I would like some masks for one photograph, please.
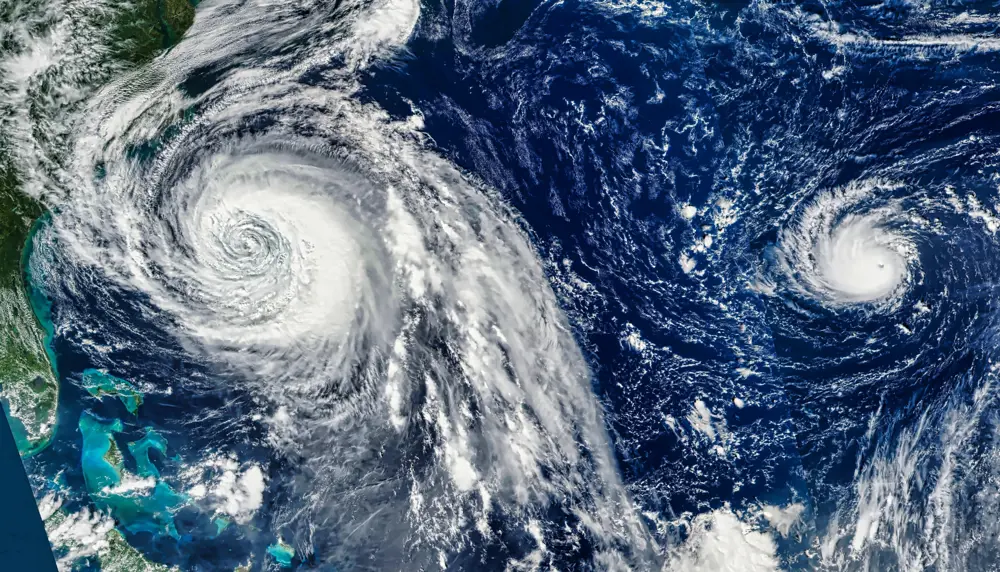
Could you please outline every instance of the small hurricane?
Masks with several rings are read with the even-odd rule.
[[[888,191],[899,185],[877,182],[867,182],[822,195],[803,209],[791,225],[782,230],[778,242],[776,258],[789,283],[800,292],[823,303],[833,305],[890,303],[911,285],[920,266],[914,234],[921,232],[896,204],[871,205],[865,201],[880,191]]]

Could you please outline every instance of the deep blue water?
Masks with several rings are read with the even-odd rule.
[[[415,36],[409,58],[372,74],[367,96],[405,117],[411,105],[422,112],[430,137],[449,157],[496,188],[518,208],[546,258],[555,284],[565,284],[566,270],[596,286],[599,294],[564,298],[595,372],[595,387],[605,404],[621,470],[635,497],[664,514],[699,513],[730,503],[806,501],[809,511],[803,539],[827,528],[838,507],[851,502],[853,478],[925,415],[933,419],[954,403],[968,403],[996,358],[995,240],[973,221],[938,205],[951,185],[989,205],[996,200],[996,60],[991,52],[929,41],[927,46],[887,47],[877,42],[950,32],[994,37],[994,21],[950,28],[947,20],[965,12],[991,15],[994,4],[830,3],[663,3],[663,15],[642,17],[635,8],[580,2],[459,6],[446,3],[428,5],[423,30],[448,28],[444,38]],[[792,296],[767,297],[744,286],[766,265],[780,228],[794,220],[794,209],[829,189],[870,177],[897,177],[907,186],[894,192],[908,212],[938,218],[948,235],[920,240],[921,279],[906,295],[906,304],[925,302],[935,309],[929,317],[872,311],[869,307],[834,309]],[[740,455],[722,460],[698,449],[664,424],[664,414],[682,420],[698,396],[722,411]],[[715,246],[696,258],[702,275],[685,274],[676,262],[683,250],[703,233],[716,237]],[[970,444],[972,468],[992,449],[993,413],[988,412]],[[815,34],[817,20],[872,39],[871,44],[839,45]],[[995,549],[984,545],[964,562],[971,570],[995,567]],[[719,227],[719,198],[735,202],[743,215],[725,228]],[[782,549],[791,568],[811,566],[790,538]],[[972,500],[957,511],[971,531],[982,525]],[[632,331],[659,350],[638,352],[623,340]],[[708,210],[688,222],[679,211],[684,203]],[[917,447],[937,448],[940,435],[929,429]],[[879,569],[895,569],[899,562],[889,555],[872,560]],[[918,470],[932,483],[939,475],[934,461]],[[927,489],[915,492],[912,506],[925,506]],[[757,373],[743,379],[735,368],[750,365]],[[970,467],[965,488],[983,477]],[[741,409],[731,403],[734,396],[753,404]],[[874,414],[876,437],[866,436]]]
[[[409,112],[408,100],[424,114],[427,132],[449,157],[496,188],[518,208],[544,256],[549,258],[557,285],[568,260],[574,274],[598,288],[594,300],[565,299],[571,317],[585,324],[577,334],[595,372],[595,388],[605,405],[623,475],[643,504],[666,514],[703,511],[757,499],[780,504],[808,494],[797,447],[793,414],[781,375],[772,369],[775,350],[762,301],[747,293],[725,294],[728,312],[712,302],[720,293],[720,276],[735,282],[757,263],[746,251],[727,263],[728,270],[695,281],[675,263],[680,247],[698,232],[679,215],[678,204],[705,205],[717,191],[726,158],[734,152],[726,137],[738,134],[739,110],[727,110],[717,99],[720,85],[740,70],[730,65],[734,42],[704,37],[712,34],[682,20],[695,14],[727,27],[743,4],[667,5],[674,23],[640,19],[632,10],[609,16],[608,9],[581,2],[544,3],[527,10],[499,5],[467,8],[475,14],[471,30],[454,23],[454,36],[439,41],[413,39],[402,65],[374,72],[368,96],[389,108]],[[693,448],[664,423],[664,414],[683,419],[698,396],[711,396],[724,408],[727,424],[736,433],[740,459],[723,459]],[[637,352],[623,340],[633,330],[661,351]],[[734,371],[736,364],[751,360],[762,373],[744,381]],[[431,5],[429,21],[448,20],[452,5]],[[740,324],[759,336],[758,349],[741,342]],[[739,410],[730,403],[736,395],[755,404]],[[610,105],[606,98],[625,95],[621,107]],[[766,109],[751,110],[763,124]],[[726,231],[739,237],[741,227]],[[690,126],[692,113],[702,118]]]

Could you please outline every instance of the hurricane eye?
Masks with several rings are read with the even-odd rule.
[[[870,205],[866,202],[873,191],[868,183],[824,194],[795,215],[781,233],[777,247],[783,276],[776,279],[809,298],[835,307],[849,305],[892,305],[898,303],[914,280],[914,274],[920,268],[915,234],[899,222],[907,220],[905,213],[897,207]]]
[[[586,532],[562,525],[544,533],[559,541],[618,546],[624,558],[641,559],[646,534],[617,474],[588,368],[532,244],[501,197],[424,144],[415,123],[391,120],[381,109],[354,99],[359,84],[316,85],[277,65],[261,69],[255,89],[247,90],[239,73],[225,78],[181,120],[109,94],[94,104],[128,129],[107,134],[101,123],[76,148],[79,185],[53,219],[52,257],[60,259],[63,305],[85,290],[99,295],[95,314],[133,356],[159,356],[157,342],[170,346],[178,365],[148,373],[161,390],[144,401],[180,436],[192,425],[218,431],[183,453],[195,468],[183,472],[171,456],[174,482],[190,482],[181,498],[139,460],[156,502],[115,497],[105,508],[116,518],[185,554],[205,549],[174,536],[181,508],[208,530],[224,517],[258,562],[297,558],[281,534],[315,534],[314,562],[326,570],[363,566],[437,568],[446,554],[461,553],[470,534],[484,535],[491,518],[515,535],[548,513],[599,524]],[[118,495],[127,493],[115,456],[103,458],[120,424],[92,415],[82,425],[94,495],[107,481]],[[136,97],[175,97],[168,81]],[[193,74],[189,61],[169,59],[168,63]],[[201,407],[195,420],[183,416],[191,402]]]

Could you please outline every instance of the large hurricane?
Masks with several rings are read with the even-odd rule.
[[[137,304],[224,383],[244,388],[258,404],[269,445],[295,469],[274,486],[286,498],[272,524],[311,541],[321,562],[386,567],[405,560],[418,567],[481,555],[484,546],[504,542],[495,522],[503,518],[503,529],[531,531],[533,539],[514,550],[515,557],[543,561],[554,541],[591,544],[595,559],[619,565],[642,562],[648,550],[646,534],[619,481],[587,365],[545,279],[540,262],[515,214],[484,185],[427,149],[419,133],[419,113],[401,122],[351,98],[357,75],[373,58],[388,57],[407,34],[419,9],[407,4],[338,6],[337,26],[298,45],[280,34],[304,25],[294,5],[265,16],[257,5],[207,5],[183,43],[151,69],[124,78],[96,98],[79,133],[69,175],[72,189],[59,203],[52,224],[39,239],[38,267],[52,266],[56,292],[81,292],[95,283],[141,295]],[[201,94],[177,81],[208,65],[221,77]],[[248,57],[239,69],[226,69],[227,58]],[[247,19],[253,19],[253,57],[241,53],[251,45]]]

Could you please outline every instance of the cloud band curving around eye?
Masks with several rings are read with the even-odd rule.
[[[898,208],[891,205],[870,206],[864,200],[882,187],[878,185],[859,184],[821,195],[806,207],[780,234],[776,253],[780,268],[789,284],[798,291],[825,304],[836,306],[891,303],[913,281],[913,273],[919,262],[912,229],[907,230],[908,219]]]
[[[190,353],[254,396],[263,411],[270,444],[293,468],[294,477],[284,483],[272,525],[308,537],[326,562],[391,567],[402,561],[430,563],[503,540],[496,527],[537,532],[535,547],[517,558],[552,560],[552,543],[587,542],[601,562],[634,563],[655,559],[648,535],[619,480],[588,369],[530,243],[513,213],[497,196],[423,145],[418,114],[396,121],[374,106],[357,102],[355,69],[389,48],[386,38],[399,38],[360,16],[388,16],[384,6],[359,3],[339,7],[351,14],[340,27],[296,42],[282,43],[278,31],[295,28],[294,14],[258,22],[260,35],[275,51],[226,74],[204,92],[189,97],[174,86],[193,71],[245,48],[242,22],[258,13],[245,6],[213,7],[200,15],[192,36],[160,63],[161,80],[150,85],[149,69],[109,90],[97,100],[77,138],[72,191],[61,205],[47,246],[66,259],[70,273],[61,277],[71,290],[96,275],[136,294]],[[235,34],[229,50],[207,29]],[[346,67],[331,61],[338,52],[348,58]],[[189,47],[215,47],[210,57]],[[350,22],[366,22],[356,38]],[[406,28],[393,11],[390,26]]]

